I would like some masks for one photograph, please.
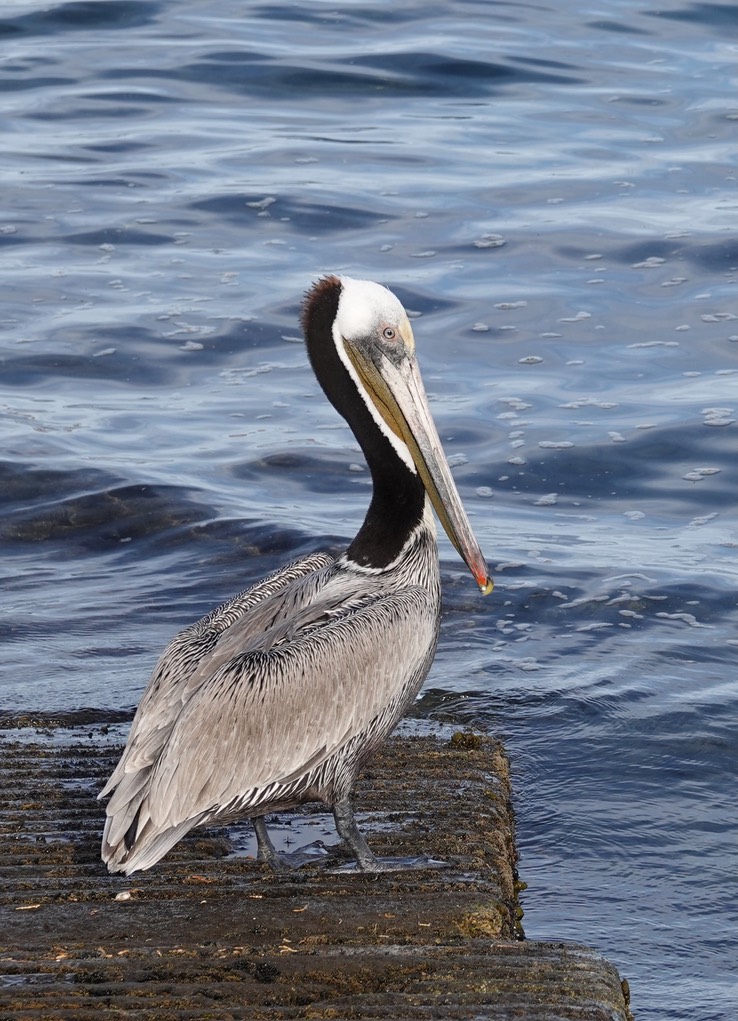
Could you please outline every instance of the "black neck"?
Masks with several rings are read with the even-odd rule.
[[[347,552],[350,559],[364,567],[384,568],[399,556],[409,536],[422,519],[425,491],[420,477],[409,469],[376,423],[355,383],[338,355],[332,334],[332,325],[336,318],[341,289],[340,279],[329,277],[322,281],[309,293],[303,311],[303,324],[309,358],[316,376],[326,395],[338,412],[346,419],[361,447],[372,475],[373,495],[365,520]]]

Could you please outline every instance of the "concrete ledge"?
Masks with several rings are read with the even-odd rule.
[[[118,756],[120,744],[104,725],[73,730],[46,726],[41,730],[5,730],[0,741],[0,779],[6,798],[0,814],[0,1019],[100,1018],[173,1019],[401,1018],[580,1019],[625,1021],[629,1016],[620,976],[601,956],[582,946],[522,941],[517,897],[514,834],[507,760],[499,743],[474,735],[456,734],[450,740],[406,735],[392,739],[364,772],[355,798],[359,819],[373,849],[380,855],[429,855],[447,862],[449,867],[368,875],[332,871],[341,861],[340,852],[279,878],[248,856],[250,826],[192,834],[152,871],[127,878],[108,876],[98,857],[103,812],[94,798]],[[335,845],[335,831],[319,806],[311,806],[278,832],[287,846],[318,836]]]

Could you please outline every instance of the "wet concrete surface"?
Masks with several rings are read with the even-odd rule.
[[[480,735],[418,736],[407,732],[390,740],[360,777],[355,798],[358,820],[376,854],[411,859],[424,854],[447,863],[445,868],[415,868],[369,875],[344,870],[347,861],[324,806],[311,806],[271,822],[275,843],[291,854],[304,843],[324,845],[307,849],[304,865],[277,876],[251,856],[254,847],[249,824],[191,833],[151,871],[126,877],[108,875],[98,856],[104,810],[95,797],[116,762],[125,728],[98,722],[85,726],[58,726],[47,720],[6,720],[0,735],[0,783],[4,796],[0,816],[0,1019],[136,1018],[148,1021],[175,1019],[378,1018],[561,1018],[624,1021],[629,1017],[619,975],[600,955],[582,946],[522,941],[509,770],[502,746]]]

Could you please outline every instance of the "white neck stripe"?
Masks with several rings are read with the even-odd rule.
[[[335,562],[343,564],[350,564],[352,569],[368,575],[380,575],[397,567],[404,559],[406,551],[422,531],[428,531],[435,541],[437,533],[435,520],[429,499],[426,494],[424,505],[423,516],[418,524],[411,532],[398,555],[389,563],[383,567],[374,567],[361,564],[349,557],[347,552],[341,553]]]

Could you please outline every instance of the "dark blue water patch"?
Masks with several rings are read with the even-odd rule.
[[[359,230],[387,220],[386,216],[355,206],[328,205],[295,199],[287,196],[277,196],[267,208],[271,219],[288,219],[295,230],[310,234],[328,235],[334,232]],[[244,221],[249,225],[256,226],[256,218],[264,200],[263,192],[257,195],[241,194],[222,195],[191,203],[189,207],[226,219],[231,225],[236,221]]]
[[[24,508],[27,504],[62,499],[84,491],[103,491],[121,482],[119,478],[100,469],[80,467],[72,470],[41,468],[29,462],[1,461],[0,466],[0,513],[5,517]]]
[[[608,244],[601,236],[597,241],[597,252],[606,255],[607,258],[629,266],[654,258],[659,258],[665,260],[683,257],[693,243],[692,239],[666,240],[660,237],[654,237],[624,244],[610,237]],[[563,244],[556,247],[556,251],[567,259],[574,261],[582,260],[592,253],[592,248],[587,249],[578,245]]]
[[[515,58],[516,63],[521,64],[525,66],[547,68],[554,70],[566,70],[564,71],[578,70],[577,66],[568,62],[559,61],[540,57],[525,57],[519,56]],[[584,81],[584,79],[574,79],[574,82]]]
[[[157,77],[219,87],[233,94],[272,103],[281,102],[288,97],[295,106],[331,95],[359,97],[385,93],[385,78],[379,74],[361,73],[357,70],[345,71],[331,67],[311,68],[272,61],[267,57],[244,50],[239,59],[234,60],[230,53],[223,59],[209,59],[194,61],[166,71],[146,70],[146,78]]]
[[[67,244],[98,247],[113,244],[116,248],[128,245],[143,246],[170,245],[174,239],[171,234],[164,234],[151,230],[146,230],[126,226],[116,227],[103,227],[95,231],[68,234],[63,238]],[[112,179],[96,180],[95,187],[105,186],[124,187],[130,182],[125,177]],[[164,175],[142,175],[148,178],[160,177]]]
[[[0,74],[3,92],[18,92],[39,89],[52,89],[57,86],[61,87],[68,86],[74,83],[75,79],[67,77],[47,75],[29,75],[26,68],[9,65],[5,65]]]
[[[552,73],[555,71],[573,71],[575,66],[563,62],[534,58],[518,57],[506,64],[450,56],[446,53],[409,51],[404,53],[376,54],[349,58],[352,65],[364,65],[389,73],[394,85],[399,71],[410,80],[413,90],[424,94],[467,97],[489,93],[508,81],[549,83],[573,85],[583,83],[583,78],[569,74]],[[532,70],[532,68],[548,68],[548,70]]]
[[[326,26],[334,27],[337,23],[343,25],[379,22],[383,25],[388,24],[400,24],[418,19],[416,11],[413,7],[405,9],[401,6],[386,7],[356,6],[337,8],[329,8],[319,5],[293,4],[256,4],[251,8],[254,17],[260,20],[318,29]]]
[[[487,485],[499,467],[505,469],[506,478],[496,477],[493,488],[500,494],[543,495],[556,491],[558,507],[574,508],[574,502],[596,500],[606,505],[611,503],[625,509],[648,506],[650,511],[660,504],[665,512],[670,509],[705,511],[705,483],[708,478],[710,504],[715,510],[735,506],[734,479],[730,468],[735,454],[735,440],[730,430],[707,426],[696,419],[684,425],[650,429],[640,432],[624,443],[577,445],[562,449],[534,448],[526,453],[526,463],[521,471],[512,471],[509,465],[499,465],[490,472],[490,467],[467,466],[465,478],[466,485]],[[699,470],[701,466],[708,466],[708,475],[685,479],[690,472]]]
[[[215,516],[214,510],[200,501],[192,491],[172,486],[129,485],[68,496],[6,513],[0,521],[0,544],[51,544],[67,558],[76,556],[81,552],[101,551],[135,539],[160,535]]]
[[[115,115],[118,116],[121,109],[125,115],[132,113],[141,113],[145,111],[145,107],[150,104],[181,104],[180,97],[170,96],[163,92],[137,86],[135,90],[127,89],[122,89],[118,91],[90,92],[83,94],[80,98],[87,102],[110,103],[115,105]],[[139,104],[143,105],[144,110],[139,109]]]
[[[618,96],[618,104],[625,106],[646,107],[666,107],[671,108],[673,105],[673,100],[669,99],[660,99],[650,95],[644,96],[632,95]],[[607,149],[591,149],[590,152],[594,158],[608,160],[612,160],[612,153]]]
[[[101,81],[126,81],[130,86],[142,79],[148,85],[153,80],[194,82],[198,84],[218,87],[237,93],[251,89],[258,90],[263,78],[276,79],[279,75],[279,68],[272,67],[269,56],[243,48],[238,50],[214,51],[208,54],[207,58],[180,64],[173,68],[161,68],[120,65],[101,71],[99,77]]]
[[[604,19],[599,19],[586,22],[586,26],[597,30],[626,35],[630,35],[649,36],[654,34],[641,27],[637,27],[631,23],[621,22]]]
[[[49,350],[38,354],[17,354],[9,348],[0,360],[0,381],[7,387],[34,387],[45,381],[68,380],[70,398],[76,394],[77,401],[90,401],[90,393],[84,387],[92,381],[105,381],[111,384],[153,392],[164,386],[184,385],[201,376],[204,368],[215,369],[237,357],[242,365],[249,362],[250,353],[285,347],[282,330],[268,322],[216,321],[213,332],[198,338],[198,351],[188,350],[185,336],[175,342],[166,334],[168,327],[164,325],[161,332],[140,327],[105,324],[73,328],[65,327],[50,331],[45,339]],[[60,353],[59,349],[71,347],[85,352],[78,354]]]
[[[224,585],[230,596],[247,585],[253,584],[270,572],[296,559],[320,551],[337,553],[345,547],[345,540],[334,536],[315,536],[295,526],[286,526],[263,520],[218,519],[196,528],[192,533],[192,550],[197,552],[201,559],[203,548],[208,556],[207,562],[215,568],[229,567],[233,571],[227,583],[222,570],[218,570],[219,585]]]
[[[452,425],[440,432],[443,444],[453,444],[453,450],[467,451],[478,448],[484,460],[484,472],[487,477],[495,477],[496,472],[503,473],[506,469],[506,458],[510,455],[507,446],[507,429],[500,429],[498,435],[490,435],[489,427],[481,424],[478,416],[458,414],[454,416]],[[432,399],[440,383],[434,379],[427,381],[426,388]],[[463,469],[464,484],[469,484],[475,466],[465,465]]]
[[[489,95],[511,84],[528,83],[574,85],[583,81],[579,76],[563,73],[569,67],[565,63],[552,61],[545,64],[532,58],[504,63],[459,58],[440,53],[412,51],[388,54],[361,54],[310,67],[292,64],[284,60],[273,61],[261,54],[246,49],[239,51],[215,51],[202,59],[167,70],[146,69],[146,78],[176,79],[215,86],[236,94],[270,102],[283,101],[287,96],[294,105],[332,96],[391,99],[416,97],[473,98]],[[136,69],[118,69],[108,73],[112,77],[136,77]]]
[[[611,793],[626,792],[642,785],[664,784],[667,789],[688,779],[692,785],[692,795],[705,782],[716,779],[725,780],[735,764],[736,744],[730,725],[736,699],[717,705],[700,699],[691,692],[683,701],[668,698],[669,687],[684,685],[684,672],[675,671],[654,638],[655,649],[636,681],[641,685],[624,693],[612,679],[602,675],[595,683],[587,675],[592,663],[591,658],[581,658],[581,672],[586,682],[574,690],[558,689],[546,695],[539,690],[519,691],[514,700],[506,699],[509,708],[519,709],[521,717],[536,718],[539,726],[552,712],[558,716],[557,725],[561,725],[552,773],[560,784],[572,768],[590,778],[603,780]],[[476,709],[482,718],[488,711],[478,695],[470,692],[465,699],[467,714]],[[700,658],[686,665],[694,672],[706,670]],[[548,740],[543,726],[534,739],[541,746]],[[669,823],[662,816],[661,825]]]
[[[130,154],[138,152],[147,152],[158,149],[158,143],[137,141],[130,138],[105,142],[83,144],[79,148],[94,153],[100,153],[104,155],[122,153]]]
[[[262,519],[204,517],[205,506],[195,500],[190,504],[168,506],[136,536],[117,546],[106,541],[85,551],[88,565],[96,563],[156,579],[156,591],[151,594],[142,612],[144,616],[153,608],[192,607],[182,612],[176,611],[173,618],[183,627],[222,601],[258,581],[272,571],[296,559],[318,551],[336,553],[345,548],[345,542],[337,537],[312,535],[295,526],[286,526]],[[60,542],[56,549],[66,556],[66,546]]]
[[[5,247],[13,247],[22,245],[40,240],[41,234],[37,223],[17,217],[13,222],[14,230],[4,233],[0,231],[0,248]],[[33,232],[36,232],[38,236],[32,237]],[[49,236],[45,233],[44,237]]]
[[[255,50],[248,50],[244,48],[231,50],[213,50],[208,53],[208,60],[214,63],[231,64],[239,65],[246,63],[253,62],[259,64],[269,63],[270,57]],[[122,76],[126,73],[123,69],[112,69],[105,73],[104,77]]]
[[[271,454],[261,458],[233,465],[229,469],[231,475],[240,480],[264,483],[268,478],[270,488],[279,493],[282,501],[290,492],[299,497],[300,493],[332,494],[345,493],[351,484],[358,478],[369,483],[371,476],[365,468],[362,455],[337,455],[329,451],[319,454],[293,450]],[[349,471],[350,463],[355,463],[360,470],[355,473]],[[371,491],[367,484],[365,502],[369,503]]]
[[[523,676],[518,687],[495,691],[491,674],[489,690],[483,693],[474,689],[454,691],[432,685],[425,688],[412,710],[414,716],[458,723],[518,736],[526,729],[529,761],[524,786],[543,782],[543,776],[535,777],[540,762],[546,761],[546,781],[561,785],[563,794],[568,778],[581,777],[594,788],[607,788],[608,796],[630,795],[653,784],[676,788],[680,783],[689,782],[693,793],[716,782],[721,786],[734,769],[737,745],[730,726],[736,703],[720,705],[687,698],[682,706],[653,712],[668,694],[669,685],[680,683],[679,673],[673,673],[661,651],[655,651],[638,678],[641,688],[631,687],[626,693],[598,668],[599,681],[587,683],[594,657],[579,656],[583,683],[573,691],[558,687],[553,669],[548,689],[539,685],[534,674]],[[525,812],[528,840],[546,822],[539,810]],[[598,827],[590,812],[585,812],[577,825]],[[592,847],[585,843],[576,850],[578,855],[592,854]],[[640,853],[658,853],[650,840]],[[556,734],[556,750],[546,748],[552,734]],[[691,668],[705,670],[699,658]],[[658,792],[652,789],[649,800],[658,801]],[[726,828],[717,823],[712,830],[725,833]],[[656,825],[669,825],[662,815],[659,821]],[[519,792],[525,799],[525,786]]]
[[[96,0],[77,0],[77,2],[57,4],[24,14],[0,19],[0,37],[59,35],[66,32],[82,32],[90,30],[127,30],[149,24],[154,21],[160,8],[158,4],[149,3],[144,0],[105,0],[104,4]]]
[[[626,265],[633,266],[654,258],[660,258],[664,260],[683,259],[712,272],[723,272],[735,269],[738,265],[738,238],[728,238],[716,242],[695,234],[677,241],[653,238],[623,245],[616,244],[603,250],[609,258]],[[582,258],[587,254],[582,250],[562,248],[559,250],[571,258]]]
[[[492,62],[451,57],[447,54],[417,51],[409,51],[404,53],[372,54],[353,56],[345,61],[352,66],[361,65],[380,70],[391,77],[387,78],[397,87],[404,77],[408,80],[402,84],[410,84],[428,94],[433,94],[442,89],[445,94],[469,96],[477,91],[476,85],[481,82],[492,83],[511,78],[516,74],[510,67]]]
[[[123,382],[140,386],[159,386],[170,378],[162,366],[142,362],[133,352],[120,349],[113,352],[103,358],[94,358],[90,356],[61,354],[53,351],[37,355],[26,355],[5,358],[2,364],[2,381],[4,385],[19,387],[37,385],[41,379],[68,379],[74,382],[100,380]],[[106,330],[95,330],[95,346],[99,347],[111,338],[106,336]],[[69,331],[64,340],[74,343],[79,337],[78,331]],[[87,343],[90,334],[81,331]],[[127,332],[129,336],[133,334],[132,330]]]
[[[177,586],[177,572],[185,567],[201,598],[204,613],[223,598],[228,598],[277,569],[298,558],[319,551],[336,552],[346,545],[338,538],[311,535],[295,526],[286,526],[262,519],[217,519],[178,531],[170,536],[172,549],[179,547],[179,563],[172,564],[171,581]],[[157,543],[152,545],[152,553],[156,553],[162,547]],[[137,554],[132,550],[134,560]]]
[[[715,560],[698,573],[693,569],[682,579],[675,579],[672,573],[649,568],[647,574],[631,571],[614,576],[612,566],[598,574],[590,567],[562,571],[558,565],[548,568],[539,561],[507,565],[495,571],[495,590],[489,600],[481,600],[463,572],[444,564],[442,636],[452,645],[462,635],[467,635],[473,648],[484,647],[492,640],[510,646],[531,637],[544,646],[549,663],[571,656],[576,648],[602,648],[605,652],[626,635],[628,643],[641,649],[642,638],[632,636],[656,628],[665,634],[693,634],[696,654],[708,662],[722,663],[733,654],[720,636],[730,633],[738,599],[731,575]],[[683,648],[674,652],[679,662],[684,660]],[[563,635],[570,639],[565,646],[557,640]]]
[[[685,4],[681,9],[666,9],[646,10],[642,12],[645,16],[699,24],[704,27],[712,28],[719,32],[725,28],[734,33],[736,25],[736,13],[734,4],[700,3]]]
[[[308,26],[312,31],[323,27],[334,28],[338,25],[347,32],[361,36],[363,27],[378,24],[383,28],[388,25],[399,26],[421,22],[426,18],[432,21],[439,15],[447,13],[447,5],[441,4],[420,6],[413,4],[388,6],[383,4],[354,4],[339,7],[286,3],[284,4],[256,4],[250,9],[258,19],[293,26]],[[467,0],[454,5],[455,16],[462,20],[478,13],[486,16],[493,9],[495,21],[520,21],[519,11],[532,6],[524,3],[517,4],[501,0]]]
[[[732,272],[738,269],[738,239],[732,238],[724,241],[692,244],[684,253],[685,258],[697,265],[711,272]]]
[[[484,730],[491,733],[500,732],[496,725],[499,719],[503,718],[505,712],[509,713],[511,704],[509,695],[497,695],[492,687],[482,704],[477,691],[450,690],[446,687],[439,687],[430,683],[423,687],[419,697],[407,711],[406,716],[411,719],[433,720],[443,724],[459,725]],[[543,710],[556,710],[556,693],[552,692],[547,696],[541,696]]]
[[[449,296],[444,296],[440,290],[428,291],[389,276],[380,281],[395,294],[413,319],[415,313],[424,314],[437,313],[462,307],[464,302]]]
[[[126,601],[117,587],[111,594],[110,587],[99,586],[94,606],[73,604],[59,607],[50,579],[35,589],[29,586],[28,581],[20,582],[12,576],[3,578],[3,588],[12,599],[25,596],[29,605],[35,596],[36,606],[53,607],[56,612],[47,617],[11,615],[0,621],[0,642],[9,654],[14,644],[18,650],[43,657],[45,648],[52,646],[57,650],[65,647],[65,659],[83,658],[82,636],[97,632],[98,641],[109,628],[103,608],[114,613]],[[104,645],[105,657],[112,658],[134,657],[150,653],[150,648],[128,641],[121,645]],[[56,665],[47,661],[45,666],[53,672]],[[89,564],[81,561],[80,570],[89,569]],[[147,607],[147,613],[151,613],[151,607]],[[8,681],[6,672],[3,681]]]
[[[132,228],[128,226],[105,226],[93,231],[72,232],[64,235],[54,229],[52,234],[48,222],[31,221],[18,218],[13,223],[15,229],[12,233],[0,234],[0,245],[9,246],[48,244],[51,236],[58,243],[97,248],[102,245],[150,247],[172,244],[175,240],[171,233],[162,234],[153,229]],[[61,156],[52,155],[50,159],[58,159],[66,165],[77,163],[93,168],[90,175],[72,182],[67,177],[62,183],[65,188],[71,184],[77,187],[81,186],[93,190],[109,188],[116,190],[128,188],[130,184],[145,185],[164,176],[157,174],[137,174],[127,177],[98,175],[99,160],[94,157],[79,154],[72,157],[65,154]],[[193,220],[181,219],[168,221],[174,231],[193,227]]]
[[[76,96],[73,106],[70,102],[64,112],[65,119],[70,122],[89,120],[98,121],[101,116],[101,109],[95,104],[101,97],[93,95],[89,95],[80,101]],[[114,115],[117,122],[125,118],[135,119],[146,115],[148,108],[144,105],[137,105],[124,106],[119,103],[114,107]],[[60,120],[59,110],[40,108],[35,110],[28,111],[24,116],[30,121],[47,122],[54,123]],[[159,175],[151,174],[150,177],[156,179]]]
[[[316,5],[311,7],[303,4],[290,3],[270,4],[261,4],[255,3],[249,6],[252,16],[260,21],[268,21],[283,22],[293,24],[314,25],[334,22],[336,14],[332,11],[327,14],[322,6]]]
[[[462,628],[477,633],[487,633],[492,613],[495,623],[504,617],[520,623],[529,623],[557,625],[562,619],[561,603],[579,598],[582,594],[567,578],[567,583],[546,585],[540,581],[540,570],[534,565],[520,564],[495,573],[495,589],[492,598],[480,601],[479,593],[460,565],[443,564],[442,630],[451,638]]]

